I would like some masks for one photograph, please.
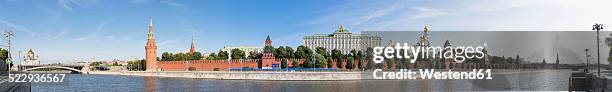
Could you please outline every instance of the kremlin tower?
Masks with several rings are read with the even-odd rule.
[[[189,51],[190,54],[194,54],[192,53],[196,52],[195,39],[194,41],[195,38],[193,34],[192,37],[191,47]]]
[[[149,31],[148,34],[147,42],[145,47],[146,53],[145,63],[146,65],[146,71],[156,71],[157,69],[157,60],[156,53],[157,47],[154,36],[153,29],[152,21],[152,17],[150,17]]]
[[[264,53],[263,54],[262,59],[262,63],[261,67],[264,68],[271,68],[273,63],[275,63],[275,57],[273,53],[274,47],[272,46],[272,42],[269,36],[270,35],[268,35],[265,41]]]

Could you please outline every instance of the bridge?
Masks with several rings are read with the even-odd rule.
[[[19,65],[18,67],[19,71],[25,72],[26,71],[44,71],[46,69],[58,69],[71,71],[73,73],[84,73],[89,72],[89,66],[87,65],[64,65],[52,64],[48,64],[46,65]]]

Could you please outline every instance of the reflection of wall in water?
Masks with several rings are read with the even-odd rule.
[[[156,81],[155,77],[147,76],[145,76],[144,79],[144,84],[145,92],[155,92],[156,90]]]

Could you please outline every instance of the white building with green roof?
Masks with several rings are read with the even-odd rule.
[[[306,46],[313,50],[317,47],[321,47],[326,48],[327,51],[330,52],[335,49],[339,50],[346,54],[350,53],[351,50],[364,51],[368,48],[366,47],[371,47],[380,46],[381,42],[381,37],[372,35],[367,35],[353,34],[346,29],[341,25],[338,30],[331,34],[317,34],[303,37],[304,41],[304,46]]]

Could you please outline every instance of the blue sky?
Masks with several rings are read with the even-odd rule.
[[[144,48],[148,26],[148,17],[152,16],[158,47],[158,54],[165,51],[172,52],[183,52],[188,51],[191,40],[191,35],[195,34],[198,50],[205,52],[216,51],[225,46],[262,46],[266,35],[270,35],[274,42],[274,46],[287,45],[294,47],[303,43],[301,37],[313,34],[325,34],[332,33],[341,23],[352,32],[357,33],[364,31],[420,31],[424,25],[429,25],[433,31],[489,31],[493,30],[520,31],[537,31],[552,30],[585,31],[589,30],[591,25],[596,22],[606,25],[612,25],[612,13],[605,11],[611,9],[604,4],[610,4],[612,1],[602,0],[433,0],[308,0],[162,0],[24,0],[0,0],[0,30],[11,30],[15,32],[14,49],[24,52],[30,47],[40,56],[42,63],[53,63],[58,62],[67,63],[90,60],[94,57],[99,60],[110,60],[115,59],[126,60],[144,57]]]

